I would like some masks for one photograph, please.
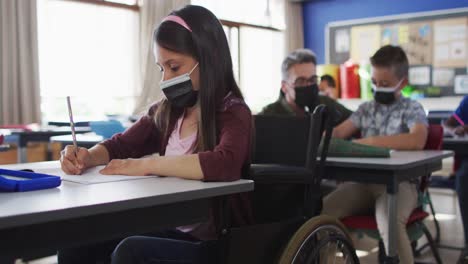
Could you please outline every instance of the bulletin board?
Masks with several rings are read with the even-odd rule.
[[[422,91],[429,96],[448,96],[468,94],[468,8],[459,8],[427,12],[411,13],[398,15],[334,22],[328,24],[325,33],[326,64],[341,64],[349,60],[361,64],[369,63],[369,59],[380,47],[388,44],[401,46],[405,50],[410,64],[409,81],[411,86]]]

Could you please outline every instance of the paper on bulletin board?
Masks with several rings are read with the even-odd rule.
[[[468,33],[468,17],[458,18],[438,20],[434,21],[434,66],[439,67],[466,67],[467,59]]]
[[[338,53],[345,53],[349,52],[350,46],[350,38],[349,31],[345,29],[341,29],[343,30],[337,30],[335,34],[335,52]]]
[[[381,29],[380,25],[369,25],[367,26],[357,26],[351,28],[351,49],[350,51],[352,60],[358,62],[362,61],[366,61],[380,48],[381,42]]]
[[[404,45],[408,43],[409,41],[409,26],[407,25],[401,25],[399,26],[398,27],[398,44],[400,45]]]
[[[430,77],[430,66],[418,66],[416,67],[410,67],[409,70],[409,81],[410,85],[429,85],[431,80]]]
[[[435,68],[433,69],[432,78],[432,84],[433,86],[452,87],[454,84],[455,73],[455,69],[451,68]]]
[[[433,38],[432,29],[432,23],[428,21],[417,22],[409,23],[409,30],[408,43],[405,45],[403,47],[407,55],[410,65],[423,65],[432,64],[433,51],[432,50],[432,36]]]
[[[398,43],[398,38],[397,29],[398,31],[397,25],[393,24],[388,24],[386,25],[382,25],[381,30],[381,44],[382,46],[387,45],[397,45]]]
[[[388,25],[383,25],[381,28],[381,45],[398,45],[403,47],[405,45],[409,42],[409,26],[406,24],[386,24]]]
[[[468,75],[458,75],[455,77],[455,81],[454,90],[456,94],[468,94]]]

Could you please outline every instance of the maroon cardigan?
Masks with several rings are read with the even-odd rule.
[[[248,176],[248,172],[250,164],[252,123],[252,116],[248,107],[242,99],[230,95],[224,99],[223,104],[217,112],[216,119],[218,138],[218,143],[212,151],[198,152],[201,167],[204,177],[203,181],[234,181]],[[168,138],[155,124],[154,117],[158,104],[151,107],[147,114],[141,118],[131,127],[124,132],[115,135],[110,139],[100,143],[108,149],[110,159],[116,159],[139,158],[149,154],[158,153],[163,156],[168,143]],[[239,226],[253,223],[250,201],[247,193],[230,195],[227,201],[231,210],[231,226]],[[219,217],[221,213],[219,202],[214,200],[211,221],[217,230],[219,227]],[[174,113],[169,120],[169,132],[174,129],[178,117]]]

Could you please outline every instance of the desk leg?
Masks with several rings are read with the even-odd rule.
[[[389,224],[388,228],[389,236],[389,241],[387,241],[388,249],[388,256],[385,262],[386,264],[393,263],[399,263],[396,246],[397,244],[396,238],[397,226],[397,197],[398,193],[393,193],[387,192],[388,200],[388,210]]]
[[[47,147],[46,160],[48,161],[52,161],[52,157],[53,153],[51,152],[53,152],[51,142],[47,142]]]
[[[23,147],[18,146],[17,151],[17,157],[18,163],[27,163],[27,148],[25,146]]]

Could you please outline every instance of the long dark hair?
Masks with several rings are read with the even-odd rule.
[[[226,36],[221,24],[214,14],[204,7],[191,5],[188,5],[183,8],[171,13],[182,18],[193,31],[191,32],[175,22],[169,21],[163,22],[154,32],[153,40],[158,45],[171,51],[191,56],[199,62],[200,82],[200,88],[198,94],[198,103],[200,107],[200,114],[199,118],[197,143],[194,147],[194,152],[213,150],[217,142],[216,113],[221,106],[224,98],[230,91],[235,96],[239,98],[243,98],[242,94],[234,78],[232,66],[232,61]],[[171,115],[176,115],[180,117],[183,109],[178,109],[172,106],[168,100],[163,100],[158,109],[155,117],[157,125],[166,137],[173,131],[168,131]]]

